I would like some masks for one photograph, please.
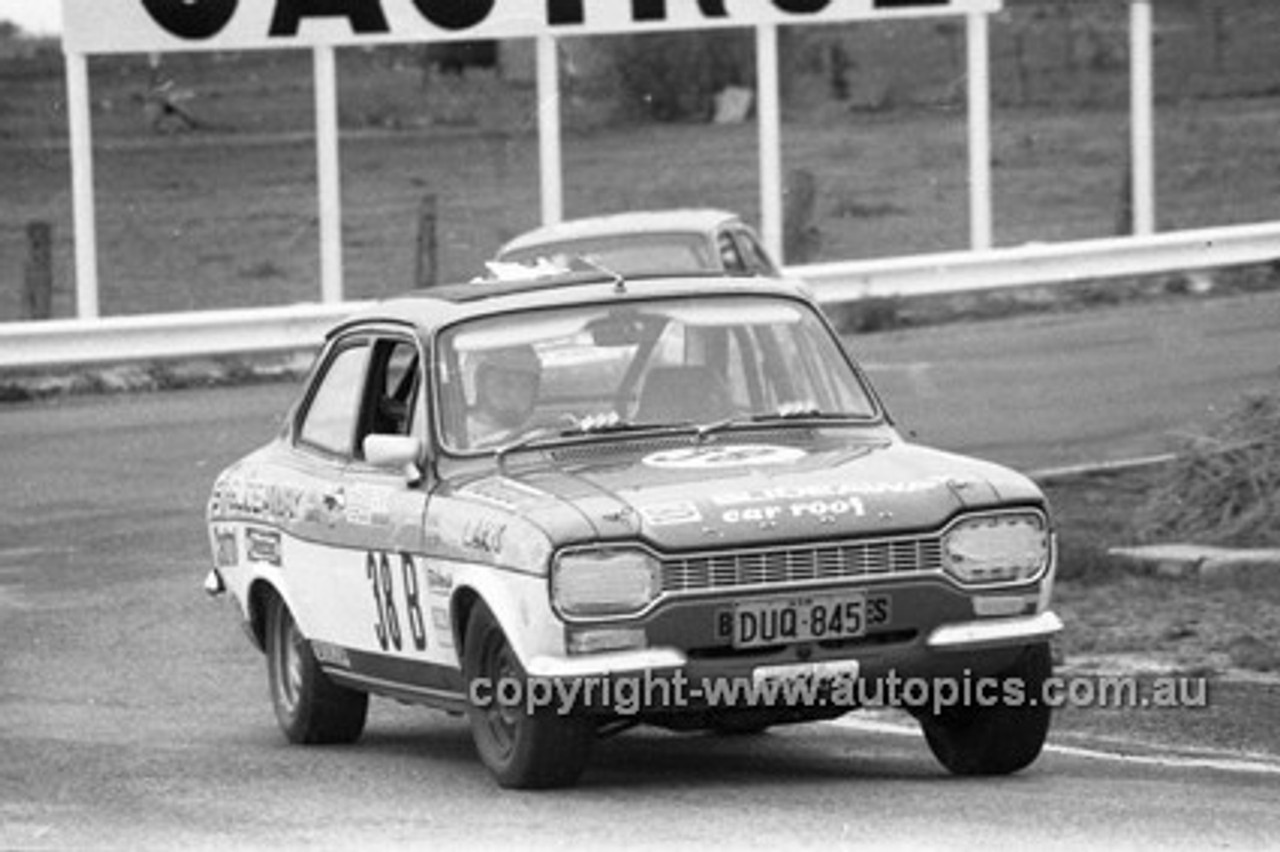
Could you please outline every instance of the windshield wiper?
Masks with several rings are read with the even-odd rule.
[[[566,414],[570,421],[563,426],[555,425],[540,426],[522,435],[515,440],[496,449],[495,457],[500,467],[504,464],[506,456],[544,440],[578,436],[624,432],[647,431],[672,427],[667,424],[659,424],[635,423],[622,419],[615,414],[591,415],[578,419]]]
[[[495,458],[499,467],[505,474],[505,459],[508,454],[525,448],[544,439],[561,436],[562,432],[551,427],[541,427],[526,433],[517,439],[496,449]]]
[[[697,426],[697,437],[700,442],[711,435],[727,429],[796,420],[809,421],[815,420],[833,422],[865,422],[867,418],[845,413],[827,412],[814,408],[788,406],[773,412],[726,418]]]

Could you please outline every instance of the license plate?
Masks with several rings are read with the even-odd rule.
[[[858,637],[865,635],[868,625],[868,612],[887,613],[887,598],[875,596],[869,604],[867,595],[858,591],[839,594],[802,596],[743,602],[735,605],[726,613],[731,619],[731,638],[734,648],[748,648],[807,641],[833,640]]]
[[[861,664],[855,660],[839,660],[826,662],[785,664],[755,667],[752,671],[753,683],[759,685],[767,683],[781,683],[807,681],[817,685],[832,684],[841,679],[857,679]]]

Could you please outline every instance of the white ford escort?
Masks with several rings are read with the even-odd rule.
[[[394,298],[334,327],[280,433],[217,477],[206,514],[214,565],[205,589],[232,598],[252,640],[264,652],[274,710],[288,740],[300,743],[353,742],[364,729],[370,694],[467,714],[478,753],[499,784],[512,787],[566,786],[580,778],[594,741],[638,723],[744,734],[778,724],[835,717],[862,706],[902,706],[917,716],[935,757],[956,774],[1017,772],[1039,756],[1049,726],[1050,706],[1038,699],[1051,672],[1049,640],[1063,625],[1049,608],[1056,544],[1044,497],[1028,478],[1000,466],[914,445],[899,435],[865,378],[804,288],[782,279],[681,277],[627,279],[602,272],[531,280],[450,285]]]

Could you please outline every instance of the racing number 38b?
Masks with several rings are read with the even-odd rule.
[[[403,650],[404,636],[401,624],[401,610],[406,621],[414,648],[419,651],[427,649],[427,639],[416,566],[412,557],[406,553],[399,554],[399,572],[392,568],[393,556],[386,553],[368,552],[366,560],[366,576],[369,582],[375,606],[374,632],[382,651]],[[397,573],[402,594],[397,595]]]

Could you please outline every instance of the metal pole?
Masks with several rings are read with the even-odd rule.
[[[1132,189],[1133,235],[1149,235],[1156,231],[1155,192],[1153,49],[1153,21],[1151,0],[1132,0],[1130,8],[1131,15],[1130,38]]]
[[[543,34],[536,37],[539,145],[540,161],[541,214],[543,224],[555,224],[563,219],[562,155],[561,150],[560,123],[561,118],[557,46],[555,37]]]
[[[985,13],[974,12],[967,15],[967,76],[968,88],[970,246],[974,250],[989,249],[993,244],[990,112],[990,89],[988,19]]]
[[[321,301],[328,303],[340,302],[344,299],[340,185],[335,48],[330,45],[320,45],[313,48],[313,66],[315,97],[321,266]]]
[[[97,263],[97,249],[88,69],[86,55],[67,51],[64,55],[68,96],[68,111],[72,175],[73,211],[76,280],[76,315],[81,318],[91,319],[99,316],[99,287]]]
[[[783,255],[782,197],[779,91],[778,78],[778,33],[776,24],[759,24],[756,29],[757,75],[757,110],[760,166],[761,232],[766,247],[781,264],[787,262]]]

